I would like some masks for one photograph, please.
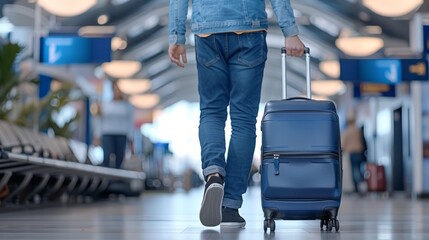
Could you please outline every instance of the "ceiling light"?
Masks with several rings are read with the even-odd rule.
[[[370,34],[382,34],[383,32],[381,27],[377,25],[367,25],[369,26],[365,26],[364,29],[365,33]]]
[[[159,103],[160,99],[158,95],[154,94],[145,94],[141,95],[134,95],[129,98],[130,103],[136,107],[142,109],[150,109],[154,107]]]
[[[112,40],[111,45],[112,51],[123,50],[127,47],[127,41],[122,39],[123,38],[118,37],[114,37]]]
[[[110,76],[116,78],[129,78],[131,77],[139,71],[141,67],[141,63],[137,61],[117,60],[115,60],[110,62],[104,63],[102,65],[103,71],[109,75]]]
[[[85,12],[95,5],[96,5],[97,1],[98,0],[38,0],[37,3],[44,9],[52,14],[59,16],[65,17],[69,17],[79,15]]]
[[[364,57],[369,56],[375,53],[383,47],[384,47],[384,42],[382,39],[375,37],[341,37],[336,40],[335,44],[341,51],[350,56],[359,57]]]
[[[397,17],[405,15],[416,9],[422,5],[424,1],[422,0],[367,0],[363,0],[363,5],[368,8],[372,11],[380,15],[387,17]]]
[[[342,81],[338,80],[314,80],[311,85],[312,89],[312,92],[317,95],[324,96],[330,96],[342,94],[346,90],[346,86],[345,85]]]
[[[99,25],[103,25],[106,24],[109,20],[109,16],[105,14],[101,15],[97,18],[97,21]]]
[[[78,34],[80,36],[98,36],[102,35],[105,36],[109,36],[113,35],[115,31],[115,27],[113,26],[84,26],[80,28],[79,27]]]
[[[150,89],[151,85],[151,83],[149,79],[119,79],[117,83],[120,90],[122,92],[128,95],[132,95],[142,93]]]
[[[319,65],[320,70],[325,74],[330,77],[335,79],[339,78],[340,74],[340,65],[338,61],[336,60],[325,60],[327,61],[322,61]]]

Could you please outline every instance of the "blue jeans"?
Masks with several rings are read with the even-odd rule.
[[[259,108],[261,89],[264,69],[267,56],[266,31],[239,34],[229,33],[212,34],[208,37],[196,37],[195,44],[198,75],[198,88],[200,99],[200,114],[199,137],[201,148],[202,167],[204,176],[214,173],[220,173],[224,178],[225,182],[223,206],[234,208],[240,208],[242,204],[242,196],[246,191],[255,148],[257,115]],[[225,157],[226,148],[225,133],[225,124],[229,108],[232,130],[226,160]]]
[[[355,192],[359,192],[359,185],[364,179],[364,175],[362,171],[362,165],[365,161],[365,157],[363,153],[350,153],[350,157],[352,172],[354,186],[354,190]]]
[[[104,154],[103,164],[102,165],[106,167],[112,167],[110,164],[110,160],[111,156],[115,156],[115,165],[114,167],[118,169],[122,167],[121,166],[125,156],[125,151],[127,140],[127,136],[125,135],[115,135],[110,134],[106,135],[102,135],[102,143]]]

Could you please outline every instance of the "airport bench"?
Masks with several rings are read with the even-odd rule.
[[[9,204],[54,201],[65,195],[70,199],[81,197],[96,197],[109,191],[109,185],[119,183],[124,184],[137,194],[143,190],[145,176],[144,172],[110,168],[94,165],[90,161],[86,161],[87,153],[86,144],[80,143],[81,148],[76,148],[77,142],[60,137],[50,137],[43,133],[33,131],[4,121],[0,121],[0,189],[4,196],[0,196],[0,207]]]

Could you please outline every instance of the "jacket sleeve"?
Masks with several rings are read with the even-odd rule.
[[[270,0],[274,13],[277,17],[278,23],[283,33],[284,37],[295,36],[293,35],[298,35],[299,31],[298,32],[298,27],[295,21],[295,17],[293,11],[290,1],[291,0]]]
[[[169,45],[178,44],[185,44],[186,40],[185,36],[186,32],[186,24],[188,8],[188,0],[170,0],[169,9]]]

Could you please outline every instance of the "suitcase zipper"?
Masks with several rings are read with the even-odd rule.
[[[275,175],[279,175],[279,169],[280,161],[279,159],[280,155],[278,154],[273,154],[274,160],[274,167]]]
[[[264,160],[273,159],[274,171],[275,175],[279,175],[280,173],[280,158],[326,158],[332,158],[339,159],[339,154],[333,153],[266,153],[262,156]]]
[[[263,159],[266,159],[273,158],[274,160],[282,158],[328,158],[330,157],[335,158],[339,158],[339,154],[337,153],[316,152],[310,152],[312,153],[304,152],[285,152],[281,153],[278,152],[274,153],[264,153],[263,155]]]

